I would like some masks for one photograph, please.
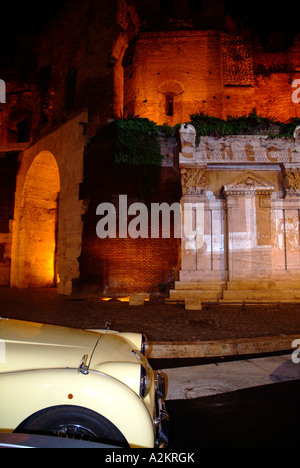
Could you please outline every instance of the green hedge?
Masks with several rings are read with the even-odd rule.
[[[257,114],[254,109],[251,113],[239,117],[228,115],[226,119],[222,119],[207,115],[202,112],[196,114],[192,114],[190,123],[195,127],[198,141],[198,143],[201,136],[213,136],[218,137],[227,135],[258,134],[266,134],[271,138],[277,137],[282,138],[293,138],[293,133],[296,127],[300,122],[300,118],[293,118],[288,122],[282,123],[271,117],[264,117]]]
[[[162,158],[159,141],[159,127],[152,121],[146,118],[132,117],[127,119],[121,119],[116,122],[116,143],[115,160],[117,164],[152,165],[161,166]]]

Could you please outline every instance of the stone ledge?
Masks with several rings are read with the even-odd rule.
[[[237,301],[241,302],[246,301],[259,301],[263,300],[271,302],[277,302],[290,301],[288,302],[300,301],[300,289],[262,289],[257,289],[253,290],[247,289],[249,290],[227,290],[223,292],[223,301]]]
[[[198,290],[196,289],[205,290],[213,290],[220,291],[226,287],[226,282],[224,281],[220,282],[216,281],[211,281],[207,282],[203,281],[175,281],[175,290]]]
[[[265,353],[279,351],[293,350],[292,345],[293,340],[300,339],[300,334],[290,335],[271,336],[242,339],[229,339],[209,341],[177,342],[178,341],[166,342],[151,342],[150,347],[151,351],[150,358],[154,359],[187,358],[197,358],[208,357],[229,356]]]
[[[266,280],[262,279],[260,280],[234,280],[228,281],[226,286],[227,290],[252,290],[271,289],[275,290],[282,289],[286,290],[295,289],[300,289],[300,281],[295,279],[285,280],[276,280],[278,279],[270,280]]]

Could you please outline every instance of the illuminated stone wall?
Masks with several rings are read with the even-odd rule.
[[[269,299],[288,300],[298,300],[300,296],[300,240],[299,233],[300,217],[300,149],[299,140],[277,138],[269,140],[267,136],[229,136],[220,138],[202,137],[199,146],[195,145],[195,133],[191,127],[181,126],[182,150],[180,155],[182,190],[183,191],[182,204],[188,206],[197,229],[194,233],[186,229],[182,244],[182,262],[177,289],[171,293],[173,298],[184,299],[187,293],[196,296],[201,293],[201,285],[209,282],[221,285],[226,289],[222,292],[215,290],[210,299],[245,300]],[[276,287],[270,291],[268,285],[271,281],[282,289],[279,293]],[[206,296],[202,292],[202,299]]]
[[[249,41],[246,37],[215,31],[169,31],[141,33],[137,42],[127,50],[124,59],[124,112],[150,118],[159,124],[166,123],[172,125],[189,121],[192,113],[202,112],[214,116],[224,118],[228,115],[241,115],[248,114],[255,108],[258,114],[271,117],[284,121],[299,114],[298,106],[292,101],[291,81],[299,77],[299,38],[295,40],[293,45],[286,53],[268,54],[257,43]]]
[[[82,125],[87,119],[87,113],[80,113],[46,136],[42,138],[23,152],[21,164],[17,177],[14,214],[11,262],[11,286],[24,287],[41,287],[57,285],[59,293],[70,294],[73,289],[73,282],[78,279],[80,273],[78,259],[81,253],[82,241],[82,216],[85,211],[84,201],[80,199],[79,190],[83,177],[83,154],[85,143]]]
[[[125,84],[124,107],[125,112],[147,117],[160,124],[166,122],[171,126],[189,119],[189,115],[202,109],[209,108],[212,115],[220,115],[222,111],[222,99],[220,51],[220,38],[218,33],[203,31],[177,31],[158,33],[143,33],[133,49],[127,52],[133,54],[132,63],[125,68]],[[169,111],[167,102],[169,97],[173,99],[173,112]],[[168,112],[174,115],[167,115]]]

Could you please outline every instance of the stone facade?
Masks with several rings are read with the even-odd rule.
[[[273,299],[284,300],[300,300],[300,236],[299,225],[300,203],[300,145],[299,140],[273,139],[256,135],[230,136],[217,139],[212,137],[202,137],[199,146],[195,145],[195,131],[192,126],[181,125],[182,150],[180,157],[183,203],[193,210],[194,224],[197,228],[192,236],[182,238],[182,260],[179,280],[176,284],[176,290],[171,291],[171,298],[183,299],[194,294],[206,299],[241,300]]]

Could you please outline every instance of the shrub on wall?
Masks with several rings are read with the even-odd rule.
[[[160,174],[160,170],[163,158],[160,144],[159,135],[163,134],[169,137],[172,133],[172,129],[167,124],[160,126],[148,119],[137,116],[133,116],[113,122],[116,128],[115,136],[116,142],[114,156],[114,161],[117,172],[122,172],[122,178],[130,178],[135,180],[135,184],[140,200],[145,200],[158,187]]]
[[[116,122],[116,143],[115,160],[117,164],[148,165],[153,165],[160,166],[162,161],[162,157],[158,138],[159,128],[155,123],[146,118],[135,117],[131,117],[126,119],[121,119]]]
[[[260,134],[267,134],[270,138],[275,137],[280,137],[293,138],[293,131],[300,122],[300,118],[294,118],[287,122],[280,122],[272,117],[264,117],[257,114],[255,110],[247,115],[237,116],[228,116],[224,119],[207,115],[202,112],[196,114],[192,114],[190,123],[195,127],[197,138],[197,145],[201,136],[212,136],[219,137],[227,135]]]

